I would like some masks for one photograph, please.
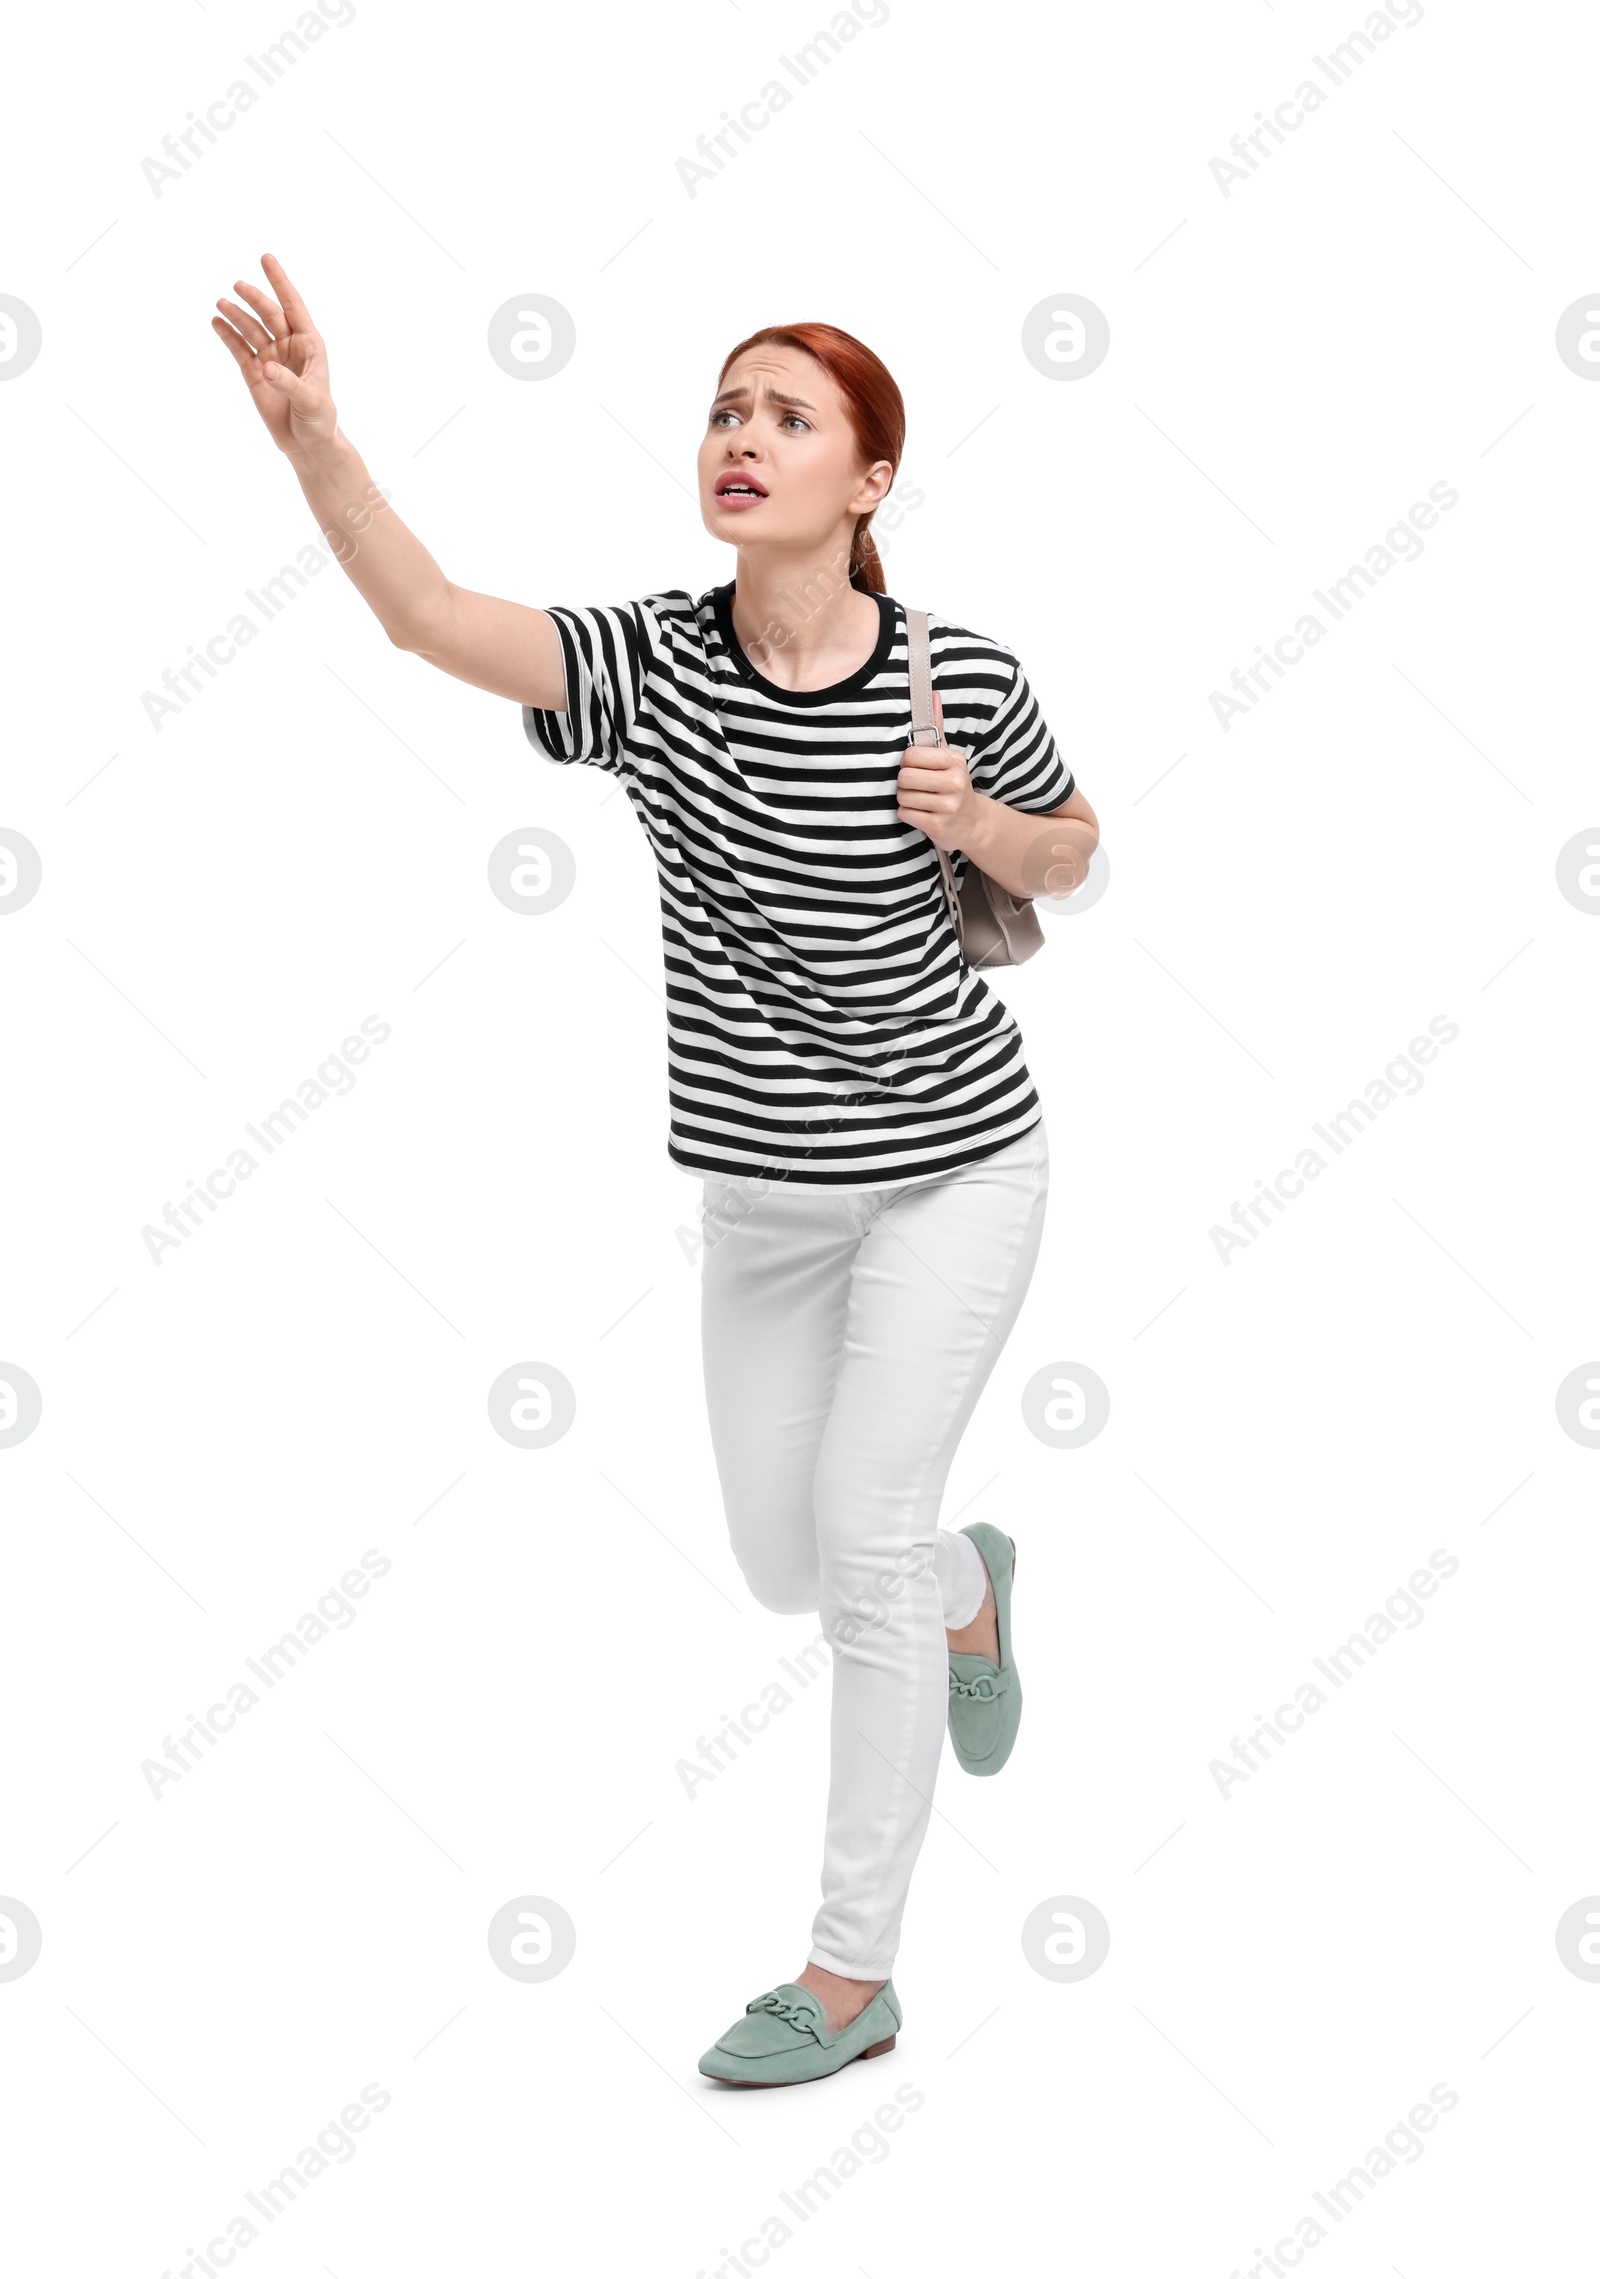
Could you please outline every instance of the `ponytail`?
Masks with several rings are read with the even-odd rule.
[[[886,594],[887,590],[881,559],[869,529],[871,513],[858,518],[851,550],[850,582],[857,590],[868,593]]]

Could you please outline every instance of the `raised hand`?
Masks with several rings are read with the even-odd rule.
[[[256,407],[275,443],[285,452],[304,451],[335,440],[338,413],[332,399],[326,350],[305,304],[275,256],[265,254],[261,265],[278,299],[243,279],[236,280],[235,289],[249,305],[248,310],[223,297],[215,304],[224,314],[211,319],[212,327],[238,365]]]

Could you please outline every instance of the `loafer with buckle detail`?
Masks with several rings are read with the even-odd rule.
[[[892,1981],[887,1981],[856,2019],[837,2034],[829,2033],[824,2008],[815,1995],[792,1981],[783,1983],[747,2004],[746,2013],[698,2060],[701,2073],[738,2086],[786,2085],[823,2078],[855,2060],[876,2057],[893,2049],[902,2014]]]
[[[948,1728],[956,1757],[965,1771],[980,1776],[997,1773],[1009,1758],[1020,1722],[1023,1690],[1012,1658],[1010,1614],[1015,1562],[1015,1541],[991,1524],[977,1521],[962,1530],[976,1545],[989,1573],[995,1596],[999,1665],[980,1654],[949,1652]]]

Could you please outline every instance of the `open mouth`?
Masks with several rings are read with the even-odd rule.
[[[742,478],[725,478],[719,480],[716,486],[716,495],[719,500],[736,501],[743,505],[751,505],[768,495],[758,485]]]

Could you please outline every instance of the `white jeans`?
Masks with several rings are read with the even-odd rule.
[[[1048,1145],[1043,1120],[993,1155],[929,1181],[847,1192],[712,1174],[703,1181],[702,1337],[709,1422],[733,1549],[755,1598],[776,1612],[818,1612],[834,1657],[830,1781],[822,1886],[810,1960],[843,1976],[881,1980],[891,1972],[910,1876],[925,1834],[947,1720],[947,1629],[971,1621],[982,1602],[986,1574],[971,1538],[939,1529],[938,1512],[952,1456],[1020,1308],[1040,1247],[1048,1186]]]

